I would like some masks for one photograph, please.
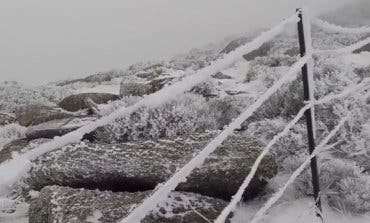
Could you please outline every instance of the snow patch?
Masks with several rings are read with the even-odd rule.
[[[370,52],[362,52],[359,54],[351,54],[344,56],[344,61],[358,68],[370,66]]]
[[[95,210],[93,213],[93,215],[87,218],[86,221],[90,223],[100,223],[99,219],[103,216],[102,212],[98,210]]]

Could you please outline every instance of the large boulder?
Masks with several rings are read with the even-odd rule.
[[[243,45],[249,41],[250,41],[250,38],[244,37],[243,37],[233,40],[224,47],[226,48],[223,48],[220,52],[220,53],[224,53],[227,54],[233,51],[240,46]]]
[[[243,58],[248,61],[254,60],[255,58],[260,57],[267,56],[269,52],[273,46],[273,44],[272,42],[268,42],[266,43],[265,43],[259,48],[247,54],[243,55]]]
[[[60,107],[68,111],[73,112],[80,111],[78,110],[91,108],[91,105],[92,104],[88,103],[88,99],[92,100],[94,103],[99,104],[105,104],[109,102],[110,101],[114,101],[120,99],[118,95],[106,93],[80,93],[82,94],[72,95],[65,98],[60,102],[58,104]]]
[[[37,125],[28,127],[25,134],[27,139],[30,140],[41,138],[51,139],[55,137],[56,136],[61,136],[73,131],[87,124],[92,121],[96,120],[96,117],[86,117],[82,118],[71,118],[54,120]]]
[[[15,122],[15,118],[13,116],[6,114],[4,114],[0,113],[0,126],[10,124],[14,122]]]
[[[48,153],[36,159],[26,181],[30,189],[39,190],[45,186],[52,185],[70,186],[76,188],[81,187],[85,188],[118,191],[133,191],[154,189],[158,183],[164,182],[183,166],[208,143],[213,135],[193,135],[189,137],[145,142],[135,142],[115,144],[91,143],[83,142],[79,144],[67,146],[53,152]],[[249,172],[256,158],[261,152],[260,146],[254,140],[238,134],[231,137],[222,144],[206,161],[200,168],[195,169],[186,182],[179,185],[177,190],[192,192],[224,199],[230,199],[236,192]],[[271,156],[265,156],[256,174],[244,195],[245,199],[252,198],[262,191],[268,180],[275,176],[277,169],[276,164]]]
[[[355,50],[353,53],[357,54],[363,52],[370,52],[370,44],[368,44],[364,46],[359,49]]]
[[[3,162],[12,158],[12,153],[15,152],[19,152],[23,149],[28,145],[28,140],[26,139],[17,139],[5,145],[4,146],[2,150],[0,150],[0,164]]]
[[[74,189],[67,187],[50,186],[42,189],[39,197],[31,202],[29,212],[29,223],[85,223],[92,222],[109,223],[118,222],[126,216],[134,206],[140,203],[144,198],[150,194],[151,191],[130,193],[128,192],[119,192],[115,193],[108,191],[104,191],[80,189]],[[184,193],[174,192],[169,195],[167,202],[158,205],[142,222],[147,223],[201,223],[206,222],[205,218],[211,221],[215,220],[218,215],[227,204],[225,201],[191,193]]]
[[[46,106],[40,105],[29,105],[27,106],[21,107],[16,113],[16,118],[20,125],[24,126],[37,125],[41,123],[53,120],[62,119],[70,117],[72,117],[72,115],[62,111],[61,109]]]
[[[366,67],[357,68],[353,71],[358,75],[360,75],[358,76],[362,79],[370,77],[370,66],[366,66]]]
[[[17,139],[5,145],[1,151],[0,149],[0,164],[5,161],[11,159],[13,154],[16,153],[17,153],[21,154],[31,150],[37,146],[48,141],[47,139],[39,139],[31,141],[30,142],[26,139]]]
[[[259,48],[247,54],[243,55],[243,58],[248,61],[254,60],[257,57],[267,56],[269,51],[270,51],[273,46],[273,44],[272,42],[268,42],[266,43],[265,43]],[[220,53],[229,53],[233,51],[242,45],[246,44],[246,43],[252,39],[244,37],[243,37],[238,39],[237,39],[230,42]]]
[[[167,84],[169,84],[172,79],[173,81],[173,78],[158,78],[147,82],[128,82],[124,81],[121,83],[120,90],[120,95],[121,97],[126,96],[141,96],[150,94],[155,92],[161,89]]]
[[[120,95],[121,97],[126,96],[141,96],[153,93],[150,85],[146,83],[127,82],[122,82],[120,88]]]

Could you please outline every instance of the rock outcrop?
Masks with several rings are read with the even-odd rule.
[[[83,94],[72,95],[65,98],[60,102],[58,104],[60,107],[66,110],[71,112],[75,112],[80,110],[83,109],[87,109],[91,107],[87,100],[89,99],[93,101],[94,103],[99,104],[105,104],[109,102],[110,101],[114,101],[119,99],[119,96],[114,94],[104,93],[81,93]]]
[[[51,186],[42,189],[39,197],[31,202],[29,214],[29,223],[51,223],[55,222],[62,223],[86,223],[90,222],[113,223],[117,222],[126,216],[132,208],[143,200],[151,191],[130,193],[128,192],[121,192],[115,193],[107,191],[90,190],[82,189],[74,189],[66,187]],[[181,192],[174,192],[169,195],[167,202],[160,204],[141,222],[146,223],[202,223],[207,221],[203,218],[213,221],[227,204],[225,201],[191,193]]]
[[[28,141],[25,139],[17,139],[5,145],[1,151],[0,149],[0,163],[12,158],[12,153],[15,152],[19,152],[23,149],[28,145]]]
[[[150,94],[155,92],[161,89],[173,79],[174,78],[158,78],[147,82],[122,82],[121,84],[120,91],[120,95],[121,97],[126,96],[141,96]]]
[[[353,53],[357,54],[363,52],[370,52],[370,44],[368,44],[364,46],[359,49],[355,50]]]
[[[272,42],[269,42],[265,43],[259,48],[247,54],[243,55],[243,58],[248,61],[253,60],[257,57],[259,57],[266,56],[273,46],[273,44]],[[247,38],[244,37],[237,39],[230,42],[220,53],[226,53],[226,54],[231,52],[238,48],[240,46],[247,43],[249,40],[250,42],[250,38]]]
[[[0,113],[0,126],[1,126],[13,123],[14,121],[15,123],[15,118],[9,115]]]
[[[5,161],[11,159],[13,153],[17,153],[21,154],[23,153],[31,150],[37,146],[48,141],[48,139],[39,139],[31,141],[30,142],[26,139],[17,139],[5,145],[3,149],[1,150],[0,151],[0,164]]]
[[[71,145],[44,155],[34,161],[34,166],[26,180],[31,189],[39,190],[48,185],[57,185],[78,188],[98,189],[116,191],[141,191],[154,189],[157,184],[166,181],[173,173],[184,165],[207,144],[211,137],[210,135],[202,136],[194,136],[169,140],[164,140],[144,142],[135,142],[115,144],[91,143],[83,142],[77,145]],[[204,195],[225,199],[230,199],[240,186],[261,150],[259,146],[254,139],[249,139],[240,135],[236,135],[231,137],[208,158],[203,166],[193,171],[186,182],[179,185],[177,190],[198,193]],[[277,167],[271,156],[267,156],[262,162],[254,178],[244,194],[245,199],[252,198],[262,191],[267,181],[277,173]]]
[[[92,121],[96,120],[96,117],[87,117],[83,118],[70,118],[64,119],[54,120],[47,122],[45,122],[35,126],[31,126],[27,129],[25,134],[27,139],[30,140],[41,138],[51,139],[55,137],[56,136],[61,136],[68,133],[73,131]]]
[[[16,113],[16,119],[20,125],[25,126],[36,125],[53,120],[62,119],[72,117],[72,115],[62,111],[61,109],[46,106],[40,105],[30,105],[20,108]]]

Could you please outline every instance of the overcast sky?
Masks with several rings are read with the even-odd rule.
[[[282,19],[289,16],[303,2],[307,2],[317,14],[328,10],[333,6],[357,0],[214,0],[59,0],[1,0],[0,5],[0,81],[9,80],[16,80],[31,86],[68,78],[76,78],[114,68],[124,68],[133,63],[145,60],[165,59],[176,54],[188,51],[192,48],[219,41],[228,36],[240,33],[244,33],[253,28],[271,26],[278,23]]]

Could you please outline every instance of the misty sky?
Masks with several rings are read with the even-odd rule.
[[[101,71],[117,68],[123,68],[138,61],[164,59],[169,57],[212,42],[217,42],[230,35],[246,32],[250,29],[271,26],[293,13],[295,9],[302,4],[304,0],[153,0],[61,0],[0,0],[0,81],[9,80],[15,80],[30,85],[36,85],[63,79],[81,77]],[[332,5],[337,6],[345,2],[349,2],[357,0],[307,0],[313,11],[320,13],[329,10]]]

